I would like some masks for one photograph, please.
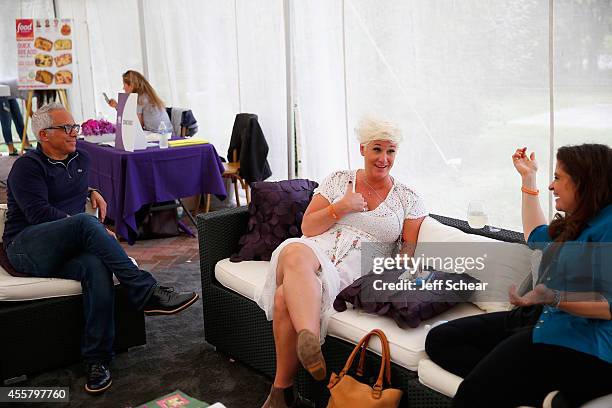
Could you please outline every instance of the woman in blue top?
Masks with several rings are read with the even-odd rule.
[[[516,150],[512,158],[516,169],[522,177],[522,215],[524,234],[530,247],[544,250],[538,283],[534,289],[522,296],[517,295],[516,286],[509,289],[510,303],[519,307],[512,311],[492,313],[460,319],[438,326],[429,332],[426,342],[426,351],[431,359],[446,370],[464,378],[453,400],[453,407],[515,407],[523,405],[548,407],[576,407],[587,401],[612,392],[612,149],[607,145],[586,144],[578,146],[563,146],[558,151],[554,179],[548,188],[553,192],[557,213],[549,226],[540,205],[536,181],[537,165],[534,152],[526,156],[526,148]]]

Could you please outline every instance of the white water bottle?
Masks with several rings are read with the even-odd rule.
[[[159,147],[162,148],[168,148],[168,135],[165,123],[162,121],[159,126],[158,130],[159,136]]]

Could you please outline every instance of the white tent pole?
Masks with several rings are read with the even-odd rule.
[[[346,142],[346,152],[349,171],[351,169],[351,165],[349,145],[349,136],[348,113],[348,105],[347,82],[347,77],[346,54],[346,42],[345,9],[345,0],[342,0],[342,12],[341,10],[342,17],[342,49],[343,67],[343,71],[344,99],[345,116]]]
[[[554,13],[553,15],[554,7],[554,0],[549,0],[549,126],[550,130],[549,147],[549,178],[554,174],[555,146],[554,97]],[[548,198],[548,209],[549,219],[552,219],[553,213],[553,201],[549,193]]]
[[[288,178],[291,179],[295,177],[295,139],[294,135],[295,123],[293,112],[293,75],[292,64],[293,58],[292,35],[292,16],[290,0],[283,0],[284,16],[284,27],[285,31],[284,35],[285,41],[286,82],[287,114],[287,149],[288,171]]]
[[[143,74],[145,78],[149,78],[148,60],[147,53],[147,48],[146,35],[144,13],[145,8],[144,4],[144,0],[138,0],[138,10],[140,37],[141,46],[141,50],[143,69]]]
[[[237,87],[238,95],[239,113],[243,113],[242,103],[241,86],[240,63],[239,41],[238,22],[238,9],[237,0],[234,0],[235,26],[236,50],[237,72]]]

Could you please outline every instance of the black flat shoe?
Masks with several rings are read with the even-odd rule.
[[[112,383],[112,379],[110,371],[107,365],[103,364],[97,364],[95,363],[88,366],[88,370],[87,381],[85,387],[86,392],[92,395],[99,395],[105,391],[110,387]]]
[[[9,152],[9,154],[7,155],[12,156],[17,156],[20,154],[16,151],[12,151],[14,152]]]
[[[144,308],[144,313],[147,315],[169,315],[177,313],[185,309],[197,301],[199,295],[193,292],[175,292],[173,287],[157,286],[153,289],[153,293]]]

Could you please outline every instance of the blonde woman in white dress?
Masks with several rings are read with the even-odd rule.
[[[303,217],[302,226],[303,237],[285,240],[272,254],[269,271],[265,282],[256,295],[255,300],[266,313],[268,319],[272,320],[276,352],[276,373],[271,391],[262,408],[307,407],[292,388],[299,362],[317,381],[326,378],[326,368],[320,346],[325,337],[329,317],[334,313],[332,303],[339,292],[361,276],[361,243],[375,243],[384,253],[379,255],[392,256],[402,241],[409,255],[413,254],[421,224],[427,213],[421,200],[415,192],[392,177],[389,172],[393,166],[401,136],[397,126],[382,120],[364,119],[357,130],[360,144],[360,152],[364,159],[364,169],[337,171],[326,177],[317,189]]]

